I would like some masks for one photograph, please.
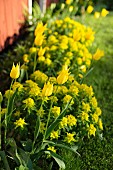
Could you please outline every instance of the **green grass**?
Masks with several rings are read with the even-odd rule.
[[[89,140],[88,139],[84,140],[84,143],[79,147],[78,152],[79,152],[81,156],[80,157],[72,153],[64,151],[62,151],[63,156],[66,163],[66,170],[112,170],[113,168],[113,13],[110,13],[106,18],[96,19],[92,16],[91,15],[86,17],[81,18],[77,18],[77,20],[86,25],[92,27],[94,31],[96,31],[95,35],[95,39],[94,48],[100,47],[99,48],[105,51],[105,55],[101,60],[97,62],[93,70],[83,82],[89,84],[87,85],[92,85],[94,89],[95,95],[98,101],[98,105],[101,107],[102,111],[102,117],[104,130],[103,131],[103,138],[102,140],[97,137]]]

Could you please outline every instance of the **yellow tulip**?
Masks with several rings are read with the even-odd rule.
[[[17,64],[15,68],[14,62],[10,73],[10,77],[14,79],[17,79],[19,77],[20,73],[20,66]]]
[[[94,9],[93,6],[89,5],[87,8],[86,12],[87,10],[87,14],[88,12],[90,14],[93,10]]]
[[[94,61],[95,60],[98,60],[102,57],[104,56],[104,51],[103,51],[99,49],[97,49],[97,50],[93,56]]]
[[[100,16],[100,12],[95,12],[94,15],[94,16],[97,20]]]
[[[45,48],[41,48],[43,47],[41,46],[38,52],[38,55],[39,57],[44,55],[45,51]]]
[[[104,7],[101,12],[101,16],[104,17],[108,14],[109,14],[109,10],[108,12]]]
[[[64,2],[68,5],[71,4],[71,0],[66,0],[66,2]]]
[[[53,84],[50,84],[50,82],[46,83],[48,84],[45,83],[43,88],[42,91],[42,95],[43,97],[47,97],[51,95],[53,91]]]
[[[34,43],[35,45],[40,46],[41,46],[45,37],[43,36],[45,35],[37,35],[35,38]]]
[[[68,69],[63,69],[60,73],[57,78],[57,83],[59,84],[63,84],[68,80],[69,72],[68,74]]]
[[[73,10],[73,6],[70,6],[69,8],[69,12],[72,12]]]
[[[42,22],[41,22],[39,23],[38,23],[36,28],[35,31],[35,36],[37,36],[37,34],[43,34],[43,32],[47,29],[46,26],[48,25],[45,24],[44,26]]]

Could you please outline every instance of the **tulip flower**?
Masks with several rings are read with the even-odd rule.
[[[17,64],[15,67],[14,62],[10,73],[10,77],[13,79],[17,79],[19,77],[20,73],[20,66]]]
[[[57,78],[57,83],[59,84],[63,84],[68,80],[69,72],[68,74],[68,69],[66,68],[64,69],[60,72],[60,73]]]
[[[99,49],[97,49],[97,50],[93,56],[94,61],[95,60],[98,60],[102,57],[104,56],[104,51]]]
[[[71,4],[71,0],[66,0],[66,2],[64,2],[68,5]]]
[[[109,10],[108,12],[104,7],[101,12],[101,16],[104,17],[106,17],[107,14],[109,14]]]
[[[48,84],[45,83],[43,88],[42,91],[42,95],[43,97],[47,97],[51,95],[53,91],[53,84],[50,84],[50,82],[46,83]]]
[[[100,16],[100,12],[95,12],[94,15],[94,16],[97,20]]]
[[[90,14],[93,10],[94,9],[93,6],[89,5],[87,8],[86,12],[87,10],[87,14],[88,12]]]
[[[37,34],[42,35],[43,33],[47,28],[45,27],[48,25],[45,24],[44,26],[42,22],[41,22],[39,23],[38,23],[36,28],[35,31],[35,36],[37,36]]]

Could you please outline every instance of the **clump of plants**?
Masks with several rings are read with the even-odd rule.
[[[73,20],[68,17],[67,17],[63,20],[58,19],[52,22],[48,27],[41,22],[38,23],[36,28],[34,32],[35,32],[34,43],[33,45],[23,57],[24,62],[24,66],[27,66],[29,74],[30,73],[38,68],[42,71],[51,76],[54,75],[56,76],[59,71],[64,67],[69,67],[71,72],[76,78],[77,79],[83,78],[83,76],[87,74],[90,71],[92,63],[95,60],[99,60],[103,55],[104,57],[104,53],[102,50],[98,49],[95,53],[91,54],[91,48],[93,48],[92,44],[94,40],[94,31],[89,27],[87,27]]]
[[[20,169],[33,169],[34,166],[39,166],[39,160],[49,160],[50,164],[54,160],[57,162],[60,168],[65,169],[65,165],[62,159],[59,155],[60,148],[64,148],[72,151],[76,153],[76,145],[86,137],[94,136],[101,133],[103,129],[101,117],[101,110],[98,106],[98,104],[91,86],[89,87],[85,84],[79,84],[74,78],[69,71],[69,69],[64,69],[55,77],[49,77],[44,73],[39,70],[37,70],[30,75],[30,79],[25,81],[25,83],[21,84],[16,80],[20,75],[20,67],[17,63],[17,66],[13,65],[10,75],[12,82],[9,90],[6,91],[4,96],[1,95],[1,104],[4,97],[4,108],[3,106],[0,113],[1,117],[0,121],[1,123],[0,130],[1,128],[1,135],[1,156],[6,153],[10,161],[13,160],[14,166]],[[7,161],[6,156],[5,157],[5,161]],[[8,166],[10,167],[10,163]]]

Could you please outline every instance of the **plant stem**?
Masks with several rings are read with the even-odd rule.
[[[0,152],[2,150],[1,143],[1,102],[0,105]],[[1,162],[1,158],[0,156],[0,160]]]
[[[36,51],[35,53],[34,60],[34,64],[33,73],[35,71],[37,63],[36,58]]]
[[[32,152],[34,152],[34,146],[37,138],[34,134],[34,138],[32,146]],[[43,99],[39,110],[40,111],[41,111],[43,107],[42,107],[44,103]],[[35,128],[36,130],[36,125]]]
[[[1,149],[1,102],[0,104],[0,151]]]
[[[53,105],[53,101],[52,99],[51,103],[48,116],[46,127],[43,139],[44,142],[45,138],[45,137],[48,126],[50,118],[51,110]],[[54,97],[57,91],[58,87],[58,85],[53,95],[53,97]]]
[[[5,115],[5,127],[4,138],[4,142],[6,145],[6,141],[7,131],[7,127],[8,121],[7,123],[8,110],[10,98],[10,92],[9,90],[9,96],[7,106],[7,111]],[[10,91],[11,89],[14,81],[14,79],[13,79],[10,86]]]
[[[46,122],[46,127],[43,139],[44,142],[45,138],[45,137],[48,126],[50,118],[51,110],[53,105],[53,101],[52,99],[51,103],[48,115],[47,124]]]

